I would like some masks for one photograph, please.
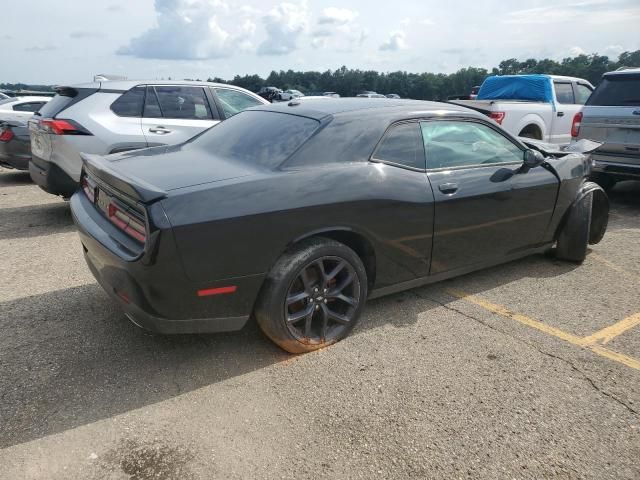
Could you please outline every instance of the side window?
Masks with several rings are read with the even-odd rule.
[[[164,118],[205,120],[213,118],[205,93],[204,88],[200,87],[180,86],[156,86],[155,89],[162,114]]]
[[[140,117],[142,113],[142,109],[144,98],[144,87],[140,86],[137,86],[121,95],[111,106],[111,110],[117,115],[123,117]]]
[[[261,102],[250,96],[236,90],[221,88],[214,89],[221,107],[222,107],[225,117],[228,118],[248,108],[262,104]]]
[[[523,162],[523,150],[505,137],[488,126],[478,123],[466,121],[450,121],[437,121],[421,122],[422,135],[425,146],[427,169],[450,168],[490,164]]]
[[[17,104],[12,107],[14,111],[31,112],[36,112],[46,103],[44,102],[29,102],[27,103],[21,103]]]
[[[556,95],[557,102],[561,104],[575,104],[573,89],[571,83],[562,83],[554,82],[554,86]]]
[[[162,113],[154,87],[149,86],[147,89],[144,108],[143,117],[148,118],[162,118]]]
[[[585,85],[581,84],[576,84],[576,104],[584,105],[592,93],[592,89]]]
[[[421,144],[419,127],[418,123],[405,123],[391,128],[386,134],[378,146],[373,156],[375,159],[402,165],[409,167],[423,169],[425,168],[424,150]]]

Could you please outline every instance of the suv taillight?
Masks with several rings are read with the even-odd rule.
[[[0,141],[3,142],[8,142],[12,140],[15,136],[15,135],[11,129],[4,129],[0,134]]]
[[[59,135],[91,135],[90,132],[73,120],[63,119],[43,119],[39,121],[40,127],[44,129],[48,133]]]
[[[146,229],[143,221],[139,218],[129,213],[126,209],[122,208],[117,204],[112,201],[108,206],[108,210],[107,215],[110,221],[117,227],[132,237],[141,242],[144,243],[146,239]]]
[[[574,116],[571,129],[571,135],[573,138],[577,138],[579,134],[582,120],[583,116],[583,112],[579,112],[574,115]]]
[[[489,117],[501,125],[507,113],[503,112],[499,112],[495,111],[497,112],[490,112],[490,113]]]

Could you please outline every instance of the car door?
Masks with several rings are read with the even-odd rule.
[[[431,275],[465,269],[476,265],[496,263],[506,258],[539,245],[553,212],[559,185],[557,177],[541,166],[524,173],[521,169],[525,150],[493,126],[480,120],[434,120],[420,122],[425,146],[427,173],[435,197],[434,235],[431,268]]]
[[[221,87],[217,87],[211,89],[215,97],[216,102],[224,117],[224,118],[228,118],[248,108],[263,104],[260,100],[235,89]]]
[[[420,124],[416,121],[407,121],[394,124],[387,130],[377,146],[371,158],[372,162],[385,164],[384,168],[379,170],[382,174],[389,193],[393,197],[407,201],[406,208],[401,218],[397,218],[391,222],[381,222],[377,234],[382,238],[386,238],[385,244],[387,248],[379,260],[393,266],[390,270],[394,272],[394,281],[399,282],[415,278],[428,276],[431,254],[433,231],[433,193],[426,178],[424,149],[420,131]]]
[[[147,86],[142,122],[142,129],[149,146],[166,145],[174,145],[185,141],[219,122],[219,116],[216,107],[211,105],[205,87],[198,86],[170,85]]]
[[[554,88],[554,93],[556,101],[555,105],[556,109],[552,114],[552,122],[549,139],[549,143],[560,144],[569,144],[571,139],[571,128],[574,115],[581,109],[581,104],[577,106],[572,82],[568,81],[556,81],[553,82]]]

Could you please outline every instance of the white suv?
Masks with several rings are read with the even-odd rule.
[[[67,87],[58,87],[56,96],[29,121],[32,153],[29,169],[32,180],[47,192],[68,197],[77,189],[82,166],[80,152],[103,155],[154,146],[179,144],[223,120],[249,107],[269,103],[260,97],[244,89],[228,85],[204,82],[172,81],[106,81]]]

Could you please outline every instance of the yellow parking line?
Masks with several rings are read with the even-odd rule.
[[[548,325],[526,316],[512,311],[501,305],[495,304],[486,300],[459,290],[451,289],[447,289],[446,292],[457,298],[464,300],[477,305],[491,312],[517,321],[529,327],[533,328],[577,346],[586,348],[599,355],[627,366],[634,369],[640,370],[640,362],[634,358],[608,349],[602,346],[583,343],[585,339]]]
[[[506,307],[492,303],[480,298],[458,290],[448,289],[447,293],[459,298],[475,304],[487,310],[497,314],[517,321],[521,323],[576,345],[580,345],[581,338],[521,314],[510,311]]]
[[[640,324],[640,313],[628,317],[612,325],[581,339],[579,344],[586,346],[598,343],[605,344],[614,338],[628,330]]]

